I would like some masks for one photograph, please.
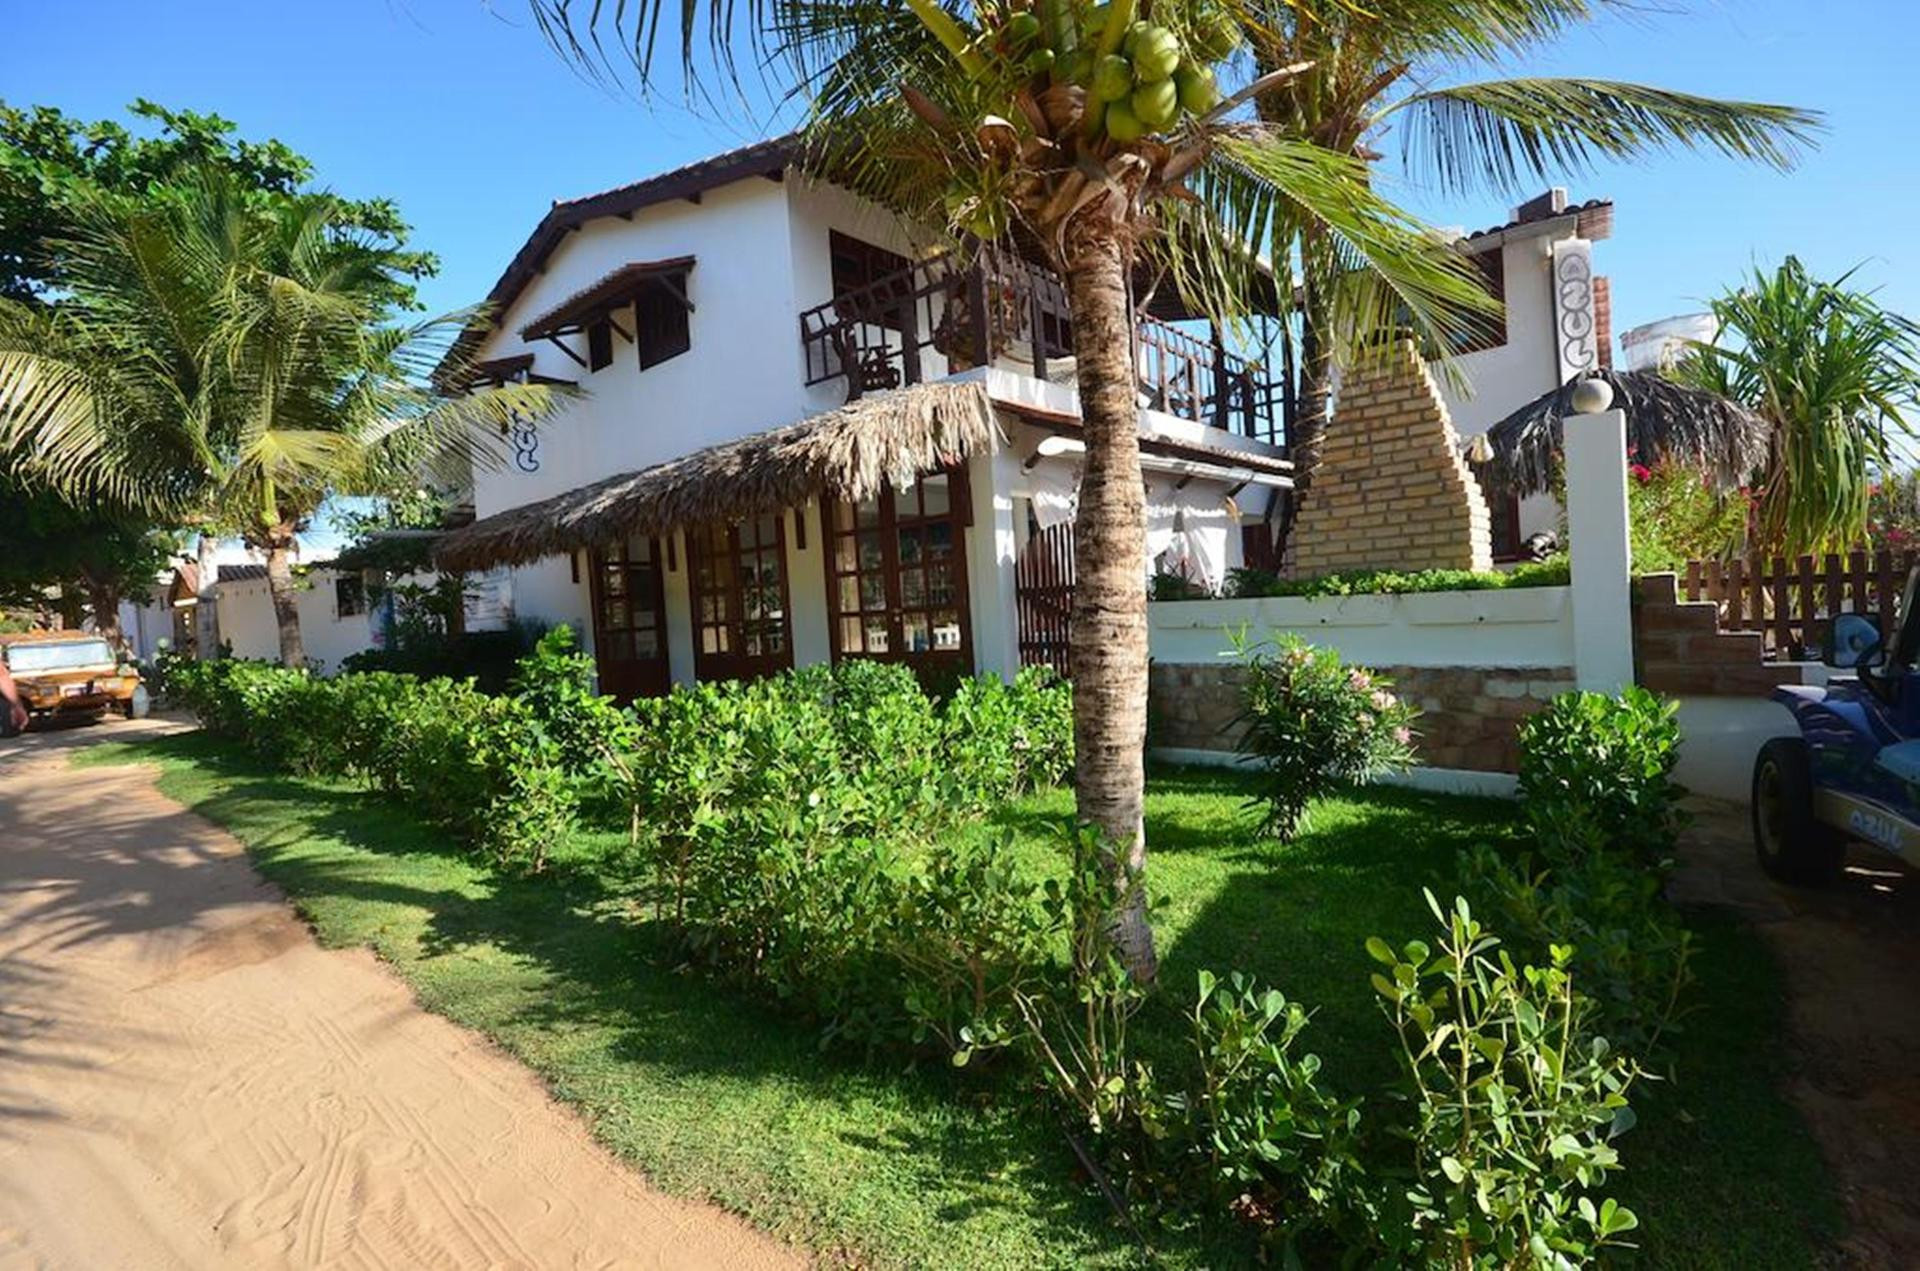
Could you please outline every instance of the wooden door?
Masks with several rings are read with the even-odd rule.
[[[792,642],[785,551],[784,515],[776,512],[752,517],[733,525],[711,524],[691,530],[688,536],[697,677],[702,680],[754,679],[792,667]]]
[[[969,504],[963,468],[928,475],[906,488],[885,487],[873,498],[859,504],[837,503],[827,510],[829,562],[828,581],[834,656],[902,662],[911,668],[931,688],[972,672],[971,624],[964,536]]]
[[[647,536],[634,536],[591,553],[593,614],[595,629],[595,647],[601,691],[623,701],[666,694],[670,686],[664,619],[664,597],[658,543]]]

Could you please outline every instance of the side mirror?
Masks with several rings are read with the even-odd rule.
[[[1877,626],[1871,619],[1859,614],[1842,614],[1833,619],[1825,660],[1828,666],[1840,669],[1857,668],[1881,643],[1881,636]]]

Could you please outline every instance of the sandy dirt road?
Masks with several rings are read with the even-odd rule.
[[[168,725],[152,721],[67,730],[0,744],[0,1268],[549,1267],[780,1267],[800,1264],[795,1253],[714,1208],[662,1196],[596,1145],[576,1117],[551,1101],[535,1077],[477,1037],[417,1008],[403,984],[366,952],[323,951],[225,833],[162,798],[141,768],[67,768],[63,750]]]

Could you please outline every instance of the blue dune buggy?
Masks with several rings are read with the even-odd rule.
[[[1915,613],[1920,567],[1908,577],[1890,639],[1870,619],[1852,613],[1834,618],[1826,657],[1830,666],[1853,670],[1853,676],[1835,676],[1826,687],[1793,684],[1777,688],[1773,696],[1794,714],[1801,736],[1772,739],[1761,748],[1753,775],[1752,814],[1756,852],[1763,867],[1774,876],[1793,883],[1819,884],[1841,872],[1850,840],[1863,840],[1912,865],[1920,861],[1920,666],[1920,616]]]

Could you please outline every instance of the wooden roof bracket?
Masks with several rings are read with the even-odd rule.
[[[558,348],[583,369],[589,369],[588,362],[563,342],[556,333],[543,337]]]

